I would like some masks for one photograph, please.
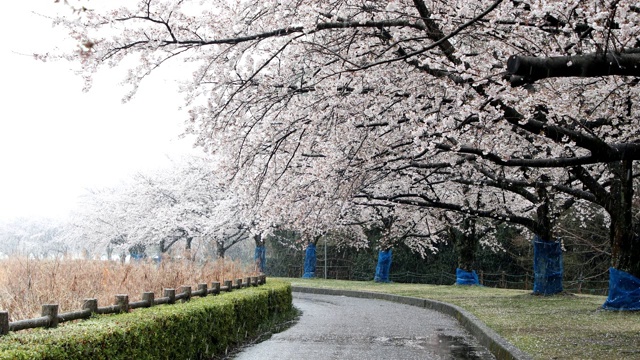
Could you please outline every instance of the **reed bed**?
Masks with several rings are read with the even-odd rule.
[[[43,304],[59,304],[60,313],[80,309],[85,298],[97,298],[99,306],[112,305],[116,294],[128,294],[131,302],[140,300],[143,292],[154,292],[156,297],[161,297],[165,288],[178,288],[182,286],[191,286],[195,289],[198,283],[206,283],[210,286],[211,282],[235,279],[257,275],[249,268],[236,261],[226,260],[218,260],[201,263],[185,260],[164,260],[160,263],[143,261],[123,264],[119,262],[95,260],[70,259],[40,260],[23,258],[0,259],[0,310],[9,311],[10,321],[39,317]]]

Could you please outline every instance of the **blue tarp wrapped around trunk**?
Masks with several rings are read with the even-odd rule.
[[[552,295],[563,291],[563,261],[561,243],[558,241],[544,241],[536,235],[534,238],[534,282],[533,293],[540,295]]]
[[[379,251],[378,261],[376,269],[375,277],[374,278],[375,282],[390,282],[389,276],[390,272],[391,263],[392,257],[392,248],[384,251]]]
[[[460,268],[456,268],[456,284],[459,285],[480,285],[478,276],[475,270],[469,271],[464,270]]]
[[[316,270],[316,263],[317,259],[316,254],[316,245],[310,242],[307,247],[305,255],[304,270],[303,278],[314,278]]]
[[[143,253],[131,253],[130,258],[131,256],[131,260],[138,261],[142,260],[145,256],[145,254]]]
[[[610,271],[609,290],[608,297],[602,307],[608,310],[621,310],[625,311],[640,310],[640,279],[626,272],[610,267]]]
[[[254,256],[254,261],[256,265],[257,269],[260,273],[264,273],[265,269],[266,261],[266,250],[265,246],[256,246]]]

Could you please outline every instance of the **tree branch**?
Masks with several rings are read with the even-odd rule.
[[[356,195],[355,198],[365,198],[369,200],[389,201],[393,203],[409,205],[428,208],[434,208],[451,211],[504,221],[524,226],[532,230],[535,228],[535,222],[531,219],[519,216],[515,216],[511,214],[499,214],[493,211],[481,210],[463,206],[461,205],[442,202],[429,199],[425,196],[420,194],[406,194],[390,196],[376,196],[368,194],[363,194],[361,195]]]
[[[604,54],[595,53],[586,55],[547,57],[520,56],[514,55],[509,58],[507,64],[507,72],[511,75],[509,79],[512,87],[521,86],[541,79],[563,77],[592,77],[617,75],[622,76],[640,76],[640,52],[608,52]]]

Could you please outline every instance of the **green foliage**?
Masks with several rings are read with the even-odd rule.
[[[579,293],[606,294],[608,289],[608,269],[611,263],[611,249],[607,219],[596,205],[584,205],[567,210],[558,219],[553,228],[554,238],[562,241],[564,268],[563,286],[566,291]],[[491,287],[506,287],[532,290],[533,280],[533,257],[532,234],[512,224],[497,224],[492,235],[499,246],[475,246],[475,258],[470,267],[478,272],[483,285]],[[411,251],[404,243],[396,243],[393,247],[393,255],[390,273],[390,281],[407,283],[451,284],[455,282],[455,275],[462,249],[450,237],[441,237],[438,242],[433,244],[434,251],[423,256]],[[331,238],[321,240],[317,245],[317,277],[323,278],[326,265],[327,279],[360,280],[373,280],[376,268],[379,248],[384,247],[379,229],[373,228],[366,231],[369,241],[368,248],[357,249],[336,245],[345,243]],[[267,237],[267,275],[279,277],[301,277],[303,272],[304,250],[285,245],[298,243],[299,235],[292,231],[279,231],[276,236]],[[480,238],[481,243],[492,238]]]
[[[608,284],[609,255],[607,230],[602,217],[594,216],[590,222],[585,224],[581,223],[574,212],[570,212],[562,218],[562,226],[558,227],[558,235],[566,249],[564,253],[565,271],[564,280],[567,291],[599,294],[605,294]],[[485,286],[493,287],[502,286],[524,289],[532,287],[533,257],[533,249],[530,235],[509,224],[497,225],[495,236],[502,249],[498,251],[488,247],[477,246],[473,269],[484,274],[482,278]],[[390,275],[392,282],[411,283],[424,283],[446,285],[455,283],[455,272],[458,265],[459,250],[451,241],[445,242],[434,243],[435,252],[426,254],[424,258],[412,251],[405,244],[398,244],[394,247]],[[368,248],[362,249],[339,247],[329,241],[326,252],[327,278],[349,280],[373,280],[377,263],[378,254],[376,237],[374,233]],[[285,246],[273,238],[267,238],[267,275],[278,277],[301,277],[304,260],[304,251]],[[317,246],[317,277],[324,278],[325,254],[325,241],[320,241]],[[291,235],[289,240],[295,239]]]
[[[451,243],[437,243],[437,253],[428,253],[425,258],[411,251],[405,244],[399,244],[394,247],[391,268],[391,277],[393,282],[423,282],[435,284],[450,284],[455,281],[440,274],[450,274],[453,278],[457,266],[458,252],[455,246]],[[378,258],[378,249],[373,244],[367,249],[340,248],[328,243],[327,254],[328,278],[337,279],[360,280],[373,280]],[[508,274],[523,275],[533,266],[527,256],[531,256],[529,240],[521,242],[512,240],[517,235],[504,231],[498,234],[503,237],[502,244],[508,250],[504,252],[496,252],[478,246],[476,258],[476,270],[482,270],[487,273],[498,273],[505,270]],[[267,243],[267,272],[268,276],[287,277],[298,277],[302,275],[302,269],[304,262],[304,251],[293,249],[273,241]],[[318,262],[317,277],[323,277],[324,257],[324,242],[320,241],[317,248]],[[521,260],[528,260],[524,265]]]
[[[98,316],[88,320],[70,324],[62,324],[58,329],[38,329],[28,333],[12,333],[0,339],[0,359],[202,359],[225,353],[229,347],[239,343],[248,336],[255,336],[263,324],[268,323],[272,317],[292,311],[291,286],[285,282],[270,280],[267,285],[222,294],[215,297],[195,298],[188,302],[169,306],[163,305],[134,311],[126,314]]]
[[[272,235],[266,236],[264,240],[267,248],[266,274],[270,276],[289,276],[294,277],[301,276],[302,273],[298,274],[296,270],[292,269],[292,266],[302,266],[305,254],[302,248],[298,249],[291,247],[299,240],[299,236],[295,232],[282,230],[278,230]]]

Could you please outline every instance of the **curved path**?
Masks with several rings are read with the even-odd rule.
[[[268,340],[244,350],[234,358],[239,360],[264,359],[392,359],[494,359],[493,355],[460,326],[456,319],[435,311],[381,300],[301,293],[294,293],[294,305],[303,312],[298,323],[285,331],[274,335]]]

